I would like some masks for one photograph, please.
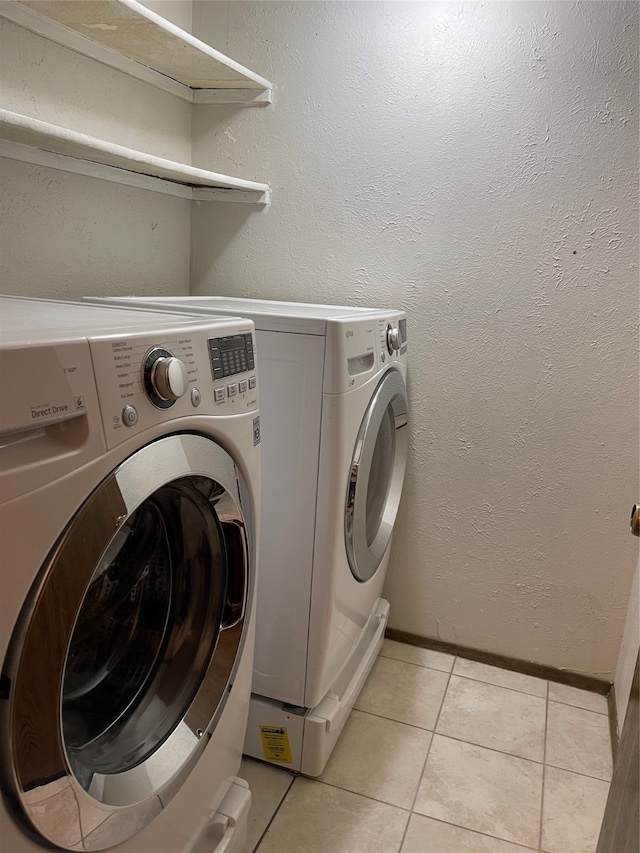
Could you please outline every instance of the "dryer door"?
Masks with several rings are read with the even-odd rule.
[[[376,389],[365,414],[356,441],[351,467],[346,501],[345,534],[346,550],[352,573],[359,582],[367,581],[376,573],[390,543],[402,489],[408,445],[407,399],[404,381],[398,370],[392,369],[386,372]]]
[[[47,560],[13,642],[9,704],[10,771],[15,804],[31,830],[59,848],[95,850],[108,848],[139,832],[162,808],[181,785],[209,739],[228,696],[244,641],[244,623],[253,583],[249,576],[251,543],[243,512],[243,484],[229,455],[213,441],[194,435],[176,435],[156,441],[135,453],[101,483],[71,521]]]

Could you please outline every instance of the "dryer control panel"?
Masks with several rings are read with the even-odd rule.
[[[398,351],[402,351],[403,345],[406,351],[406,319],[404,318],[387,324],[384,336],[384,341],[388,354],[392,356]]]
[[[369,381],[372,376],[391,365],[406,366],[407,356],[407,324],[405,312],[400,311],[372,311],[370,316],[334,320],[327,324],[325,367],[323,389],[325,393],[345,393],[361,386]]]

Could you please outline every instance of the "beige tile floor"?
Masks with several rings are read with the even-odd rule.
[[[527,853],[594,853],[612,772],[606,698],[594,694],[460,658],[386,640],[324,773],[317,780],[294,776],[286,771],[245,757],[240,775],[249,782],[253,798],[245,853]]]

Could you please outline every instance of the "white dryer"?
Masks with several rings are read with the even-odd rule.
[[[196,315],[226,312],[248,317],[255,323],[261,382],[261,410],[263,430],[262,515],[255,662],[245,753],[315,776],[321,774],[383,641],[389,606],[381,596],[404,475],[408,440],[406,382],[407,338],[404,312],[220,297],[128,298],[108,300],[117,304],[173,311],[182,309]]]
[[[2,849],[14,853],[36,853],[48,848],[92,851],[112,849],[118,853],[229,853],[242,850],[250,795],[247,784],[237,778],[249,704],[254,642],[254,592],[260,481],[258,391],[253,360],[254,330],[250,320],[227,317],[194,319],[81,304],[4,297],[0,302],[0,372],[3,404],[0,410],[0,514],[2,593],[0,597],[0,764]],[[221,351],[238,356],[221,398],[216,401],[214,376]]]

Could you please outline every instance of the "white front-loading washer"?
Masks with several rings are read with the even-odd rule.
[[[255,323],[261,382],[261,411],[263,430],[262,515],[255,660],[245,753],[314,776],[321,774],[381,646],[390,606],[381,597],[404,474],[408,439],[406,382],[407,338],[405,313],[398,311],[220,297],[120,297],[108,303],[155,310],[185,310],[195,316],[226,312],[248,317]]]
[[[254,333],[252,321],[231,317],[194,319],[81,304],[4,297],[0,303],[0,371],[3,404],[0,410],[0,515],[2,591],[0,598],[0,761],[2,849],[14,853],[35,853],[44,849],[113,850],[119,853],[234,853],[242,850],[251,792],[238,776],[249,702],[254,640],[254,595],[260,483],[258,386],[254,360]],[[234,357],[224,383],[215,379],[223,352]]]

